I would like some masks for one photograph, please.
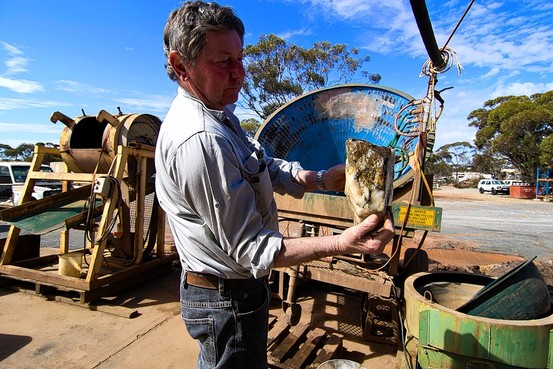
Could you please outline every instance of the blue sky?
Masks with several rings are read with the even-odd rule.
[[[63,126],[49,122],[50,115],[57,110],[69,116],[96,115],[99,110],[104,109],[115,114],[119,106],[124,113],[151,113],[163,118],[176,91],[176,84],[165,75],[162,42],[163,27],[170,11],[180,6],[181,0],[97,0],[93,1],[57,0],[0,0],[0,143],[14,147],[22,143],[49,142],[58,143]],[[475,129],[468,127],[467,115],[473,110],[482,107],[486,100],[504,95],[526,95],[553,90],[553,3],[549,0],[477,0],[449,45],[456,50],[463,72],[459,75],[455,68],[439,76],[438,89],[454,86],[442,95],[446,102],[444,113],[438,123],[436,135],[436,148],[448,143],[473,140]],[[260,35],[274,33],[294,44],[309,48],[317,41],[326,41],[358,48],[372,59],[364,68],[382,76],[380,85],[402,91],[416,98],[422,98],[426,91],[427,79],[418,77],[427,56],[407,0],[366,1],[358,0],[221,0],[220,4],[232,6],[246,25],[245,45],[257,43]],[[470,0],[426,0],[439,47],[445,43]],[[242,119],[251,117],[240,109],[236,111]]]

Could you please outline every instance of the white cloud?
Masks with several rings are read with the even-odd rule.
[[[7,69],[4,74],[7,75],[12,75],[20,73],[28,72],[27,65],[29,61],[29,59],[28,58],[20,57],[13,57],[13,58],[6,60],[5,63]]]
[[[553,66],[553,27],[545,10],[553,8],[548,0],[521,1],[515,0],[475,3],[448,44],[460,54],[462,65],[490,68],[489,77],[502,72],[524,68],[537,73],[550,73]],[[361,47],[384,55],[401,54],[415,58],[427,56],[412,11],[407,2],[399,0],[393,0],[381,2],[358,0],[335,1],[315,0],[303,0],[302,4],[310,4],[309,13],[321,13],[334,21],[353,22],[365,26],[366,30],[359,39],[364,41]],[[430,0],[427,5],[438,46],[443,46],[467,7],[467,2]]]
[[[8,78],[0,76],[0,86],[19,93],[33,93],[41,91],[44,91],[44,88],[39,82],[22,79],[16,79]]]
[[[530,96],[536,93],[541,93],[553,90],[553,82],[546,83],[520,82],[517,82],[506,85],[498,85],[492,93],[492,97],[507,96],[513,95],[516,96],[525,95]]]
[[[56,90],[74,93],[84,95],[100,95],[113,94],[113,92],[107,89],[72,80],[57,80],[56,83]]]
[[[29,132],[33,132],[33,134],[60,134],[60,127],[56,126],[52,123],[20,123],[0,122],[0,130],[5,133],[17,132],[18,133]]]
[[[21,55],[24,53],[19,48],[14,45],[8,43],[4,41],[1,41],[0,44],[2,44],[2,48],[12,55]]]
[[[4,62],[6,69],[3,73],[0,74],[0,87],[3,87],[15,92],[25,94],[38,92],[44,90],[43,86],[39,82],[23,79],[12,78],[12,76],[21,73],[28,72],[27,65],[31,59],[24,57],[21,49],[13,45],[3,41],[0,41],[1,48],[6,51],[9,56]]]
[[[123,107],[128,106],[135,108],[138,112],[139,111],[166,112],[171,104],[173,97],[164,96],[156,95],[152,95],[154,96],[142,97],[118,98],[114,100],[124,105],[121,107],[124,112],[128,110]]]
[[[23,51],[19,48],[14,45],[1,41],[0,43],[2,47],[7,53],[10,56],[4,62],[6,69],[2,74],[6,76],[14,75],[14,74],[28,72],[27,65],[29,63],[30,59],[23,56]]]
[[[48,100],[28,99],[6,98],[0,98],[0,111],[5,110],[23,109],[30,108],[47,108],[65,106],[72,106],[70,104],[63,102]]]
[[[366,21],[377,22],[389,22],[393,19],[386,16],[387,15],[402,13],[406,10],[405,2],[401,0],[375,1],[357,0],[344,0],[338,1],[316,0],[305,0],[301,2],[310,4],[309,13],[320,9],[326,16],[348,20],[356,20],[370,16]]]
[[[303,29],[294,30],[278,34],[277,36],[285,40],[288,40],[295,36],[301,36],[310,35],[313,33],[309,30],[305,29],[301,28]]]

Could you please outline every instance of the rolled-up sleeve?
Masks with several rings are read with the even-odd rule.
[[[267,156],[265,151],[258,141],[250,138],[250,143],[260,152],[264,155],[266,163],[268,167],[274,191],[280,194],[287,194],[299,199],[303,197],[305,193],[304,187],[296,182],[294,179],[299,171],[303,169],[299,162],[295,161],[288,161]]]

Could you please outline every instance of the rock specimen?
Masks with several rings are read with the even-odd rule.
[[[361,222],[370,215],[374,213],[381,214],[385,213],[392,200],[394,168],[394,164],[395,158],[393,149],[383,146],[378,146],[362,140],[356,139],[348,139],[346,142],[346,171],[345,194],[349,202],[356,225]]]

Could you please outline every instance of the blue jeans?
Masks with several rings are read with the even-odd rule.
[[[270,295],[266,277],[244,287],[223,290],[199,288],[185,283],[184,270],[181,279],[181,314],[188,331],[192,338],[198,341],[200,348],[197,364],[198,369],[228,368],[245,369],[267,369],[267,344],[268,318]]]

